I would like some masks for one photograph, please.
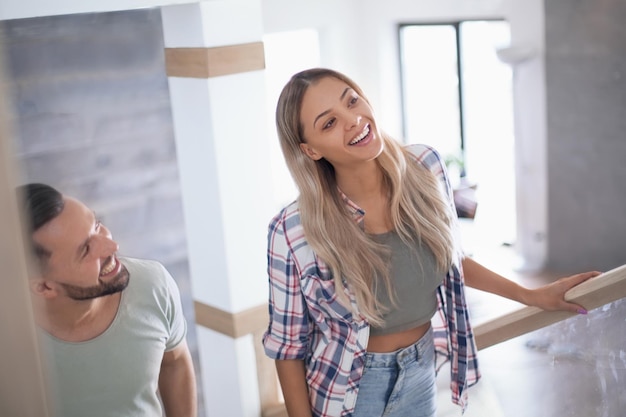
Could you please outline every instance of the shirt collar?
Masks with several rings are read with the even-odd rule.
[[[365,215],[365,211],[352,201],[338,188],[341,197],[344,202],[347,209],[350,214],[355,222],[357,222],[361,226],[363,226],[363,220]]]

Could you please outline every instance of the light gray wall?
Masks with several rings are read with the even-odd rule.
[[[572,0],[550,0],[546,3],[546,62],[548,141],[548,235],[549,239],[548,266],[553,269],[573,271],[589,269],[606,270],[626,263],[626,104],[626,2],[619,0],[583,2]]]
[[[120,254],[160,260],[180,286],[184,312],[189,325],[189,344],[196,363],[198,358],[183,214],[167,77],[165,73],[161,17],[159,8],[130,11],[20,19],[0,22],[3,38],[5,59],[14,108],[15,156],[21,168],[21,182],[44,182],[56,187],[64,193],[78,198],[95,210],[120,246]],[[199,410],[203,416],[202,400]]]

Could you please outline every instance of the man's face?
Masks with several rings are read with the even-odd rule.
[[[118,249],[117,243],[113,241],[110,232],[98,221],[93,212],[76,199],[64,197],[65,205],[63,211],[55,218],[37,230],[33,235],[35,243],[42,246],[51,254],[43,268],[42,277],[48,287],[56,290],[57,294],[76,300],[87,300],[119,292],[125,289],[129,281],[129,273],[115,255]]]

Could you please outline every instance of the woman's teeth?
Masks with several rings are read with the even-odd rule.
[[[362,140],[369,134],[370,130],[370,129],[369,125],[366,125],[366,126],[362,133],[355,138],[351,141],[350,140],[349,145],[354,145],[358,143]]]

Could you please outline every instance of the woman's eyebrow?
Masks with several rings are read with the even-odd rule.
[[[315,119],[313,125],[314,129],[315,127],[315,125],[318,120],[319,119],[324,116],[330,112],[330,110],[326,110],[318,115]],[[340,101],[342,100],[351,88],[350,87],[346,87],[340,96]]]

